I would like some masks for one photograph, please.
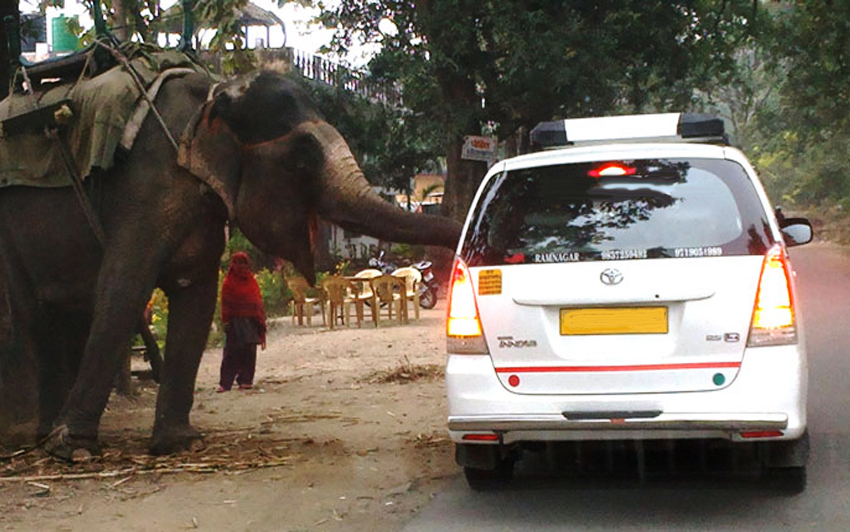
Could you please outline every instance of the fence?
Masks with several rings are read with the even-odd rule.
[[[392,107],[402,107],[402,101],[401,92],[396,84],[374,81],[366,71],[354,70],[322,57],[288,47],[274,50],[256,50],[262,62],[269,61],[282,60],[301,73],[304,77],[327,85],[340,87],[368,99],[373,102]]]

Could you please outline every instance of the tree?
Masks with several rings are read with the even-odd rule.
[[[519,134],[519,151],[528,150],[527,133],[537,122],[551,118],[689,108],[694,102],[694,89],[721,83],[735,67],[733,52],[755,23],[757,2],[738,0],[643,1],[637,0],[584,2],[531,0],[424,0],[413,3],[393,0],[342,0],[336,8],[323,10],[322,19],[327,26],[339,28],[333,45],[338,52],[345,52],[355,38],[383,44],[383,49],[370,65],[373,74],[403,85],[405,106],[428,115],[444,136],[448,168],[444,213],[462,220],[485,168],[484,164],[460,159],[463,136],[489,132],[504,140]],[[391,20],[397,29],[395,34],[380,32],[381,20]]]
[[[375,103],[344,88],[345,79],[341,79],[333,86],[313,82],[296,76],[306,91],[311,94],[323,116],[336,127],[349,144],[368,181],[373,184],[407,193],[411,192],[411,181],[415,174],[425,171],[440,171],[440,136],[431,128],[432,122],[420,113],[404,108],[396,108]]]
[[[781,2],[771,6],[774,12],[765,36],[764,45],[771,60],[766,69],[775,81],[771,99],[759,107],[755,117],[756,129],[749,143],[755,155],[754,159],[775,202],[809,205],[838,203],[844,209],[850,208],[850,174],[847,161],[850,156],[850,34],[850,3],[824,0],[802,0],[797,2]]]

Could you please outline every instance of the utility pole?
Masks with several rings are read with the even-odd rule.
[[[9,53],[5,20],[7,16],[13,17],[19,25],[20,17],[18,6],[18,0],[0,0],[0,99],[5,98],[8,94],[9,85],[11,73],[10,57]]]

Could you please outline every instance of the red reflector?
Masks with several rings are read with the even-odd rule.
[[[779,437],[783,436],[783,431],[748,431],[746,432],[741,432],[740,436],[747,439],[754,438],[762,438]]]
[[[467,434],[463,435],[462,439],[468,441],[498,441],[500,437],[496,434],[492,434],[488,433],[486,434]]]
[[[509,386],[510,385],[514,387],[518,386],[520,383],[520,379],[519,377],[515,375],[511,375],[508,379]]]

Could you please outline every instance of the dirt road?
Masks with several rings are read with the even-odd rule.
[[[215,394],[221,350],[206,352],[198,377],[192,421],[206,436],[204,451],[156,460],[145,453],[152,425],[156,388],[152,382],[136,381],[136,397],[113,396],[102,423],[103,458],[87,464],[66,466],[36,452],[0,467],[0,530],[115,531],[185,530],[318,531],[398,531],[457,471],[445,428],[445,395],[443,382],[445,302],[441,300],[439,306],[407,324],[328,329],[314,323],[312,328],[293,326],[289,318],[273,322],[267,350],[259,353],[255,390]],[[0,454],[14,450],[0,447]]]

